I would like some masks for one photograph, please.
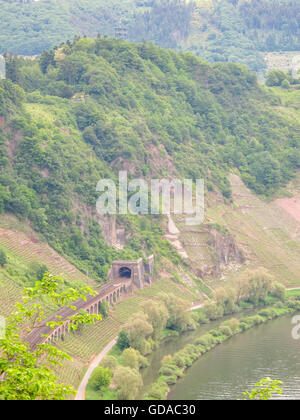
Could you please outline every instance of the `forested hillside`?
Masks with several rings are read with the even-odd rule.
[[[179,261],[168,242],[163,240],[158,218],[119,217],[118,223],[126,227],[129,239],[124,250],[117,250],[106,243],[94,214],[97,196],[96,185],[101,178],[116,178],[119,169],[127,169],[131,177],[172,177],[205,178],[207,191],[223,194],[224,201],[230,203],[232,190],[227,176],[231,170],[238,170],[246,184],[256,193],[269,197],[275,194],[292,179],[300,165],[299,121],[288,116],[279,97],[257,84],[256,76],[244,67],[232,64],[209,64],[191,55],[166,51],[149,44],[133,44],[119,40],[83,38],[44,53],[40,60],[27,60],[7,57],[7,76],[13,80],[2,80],[0,93],[1,133],[0,211],[14,214],[44,236],[48,243],[85,273],[88,269],[91,277],[104,279],[112,260],[118,258],[136,258],[152,252]]]
[[[102,36],[115,36],[120,28],[124,37],[131,41],[143,42],[152,40],[160,47],[191,51],[195,54],[212,62],[225,61],[242,63],[257,71],[265,70],[264,52],[281,51],[300,51],[300,0],[201,0],[197,1],[177,0],[112,0],[108,2],[103,0],[42,0],[38,2],[19,2],[0,0],[0,52],[11,52],[24,55],[38,55],[45,49],[49,49],[77,35],[97,36],[98,32]]]

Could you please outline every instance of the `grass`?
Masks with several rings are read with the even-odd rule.
[[[286,295],[288,298],[293,297],[295,297],[300,296],[300,287],[299,289],[291,290],[287,290]]]
[[[90,386],[88,385],[86,389],[86,400],[116,400],[116,390],[109,388],[102,391],[98,391],[94,389]]]

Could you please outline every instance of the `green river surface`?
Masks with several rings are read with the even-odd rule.
[[[250,390],[260,379],[268,376],[283,381],[283,395],[278,398],[291,399],[300,399],[300,341],[292,338],[292,314],[270,321],[231,338],[204,355],[195,362],[192,367],[186,370],[185,375],[176,385],[172,386],[168,396],[168,400],[193,400],[242,399],[244,391]],[[158,371],[161,365],[161,359],[168,354],[173,354],[208,331],[218,326],[220,321],[202,326],[195,331],[186,333],[178,337],[171,337],[165,340],[161,345],[149,358],[150,366],[144,370],[143,375],[144,386],[143,393],[146,392],[148,386],[158,378]],[[241,316],[245,316],[245,311]]]

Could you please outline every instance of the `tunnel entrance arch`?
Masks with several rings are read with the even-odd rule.
[[[125,278],[130,279],[132,276],[132,270],[128,267],[121,267],[119,270],[119,278]]]

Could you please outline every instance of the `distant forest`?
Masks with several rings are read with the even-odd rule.
[[[11,52],[24,55],[36,55],[78,35],[116,37],[116,28],[121,28],[123,37],[135,42],[152,41],[160,47],[189,51],[211,62],[237,62],[248,65],[253,70],[260,71],[265,69],[264,52],[289,51],[300,51],[300,0],[214,0],[203,2],[179,0],[109,0],[41,0],[37,2],[25,0],[0,0],[0,19],[2,23],[0,30],[0,52]]]

